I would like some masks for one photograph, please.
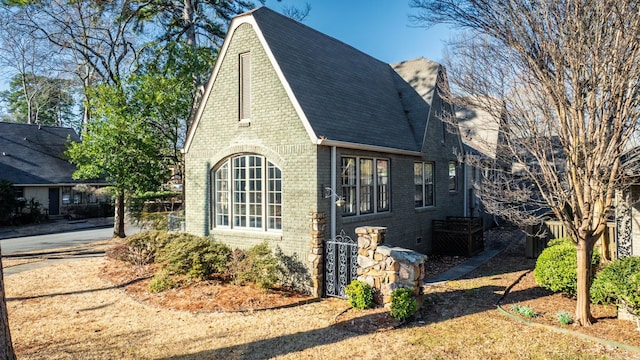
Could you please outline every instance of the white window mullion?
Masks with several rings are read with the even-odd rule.
[[[356,179],[356,195],[355,193],[356,201],[356,209],[355,213],[356,215],[360,215],[360,184],[361,180],[360,175],[360,157],[356,157],[355,159]]]
[[[267,231],[268,229],[268,225],[269,219],[267,218],[268,196],[269,183],[268,174],[268,164],[267,160],[263,156],[262,161],[262,166],[261,170],[262,176],[261,192],[262,192],[261,200],[262,206],[261,204],[262,230]]]

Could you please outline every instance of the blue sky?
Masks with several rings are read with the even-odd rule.
[[[265,6],[280,12],[283,6],[296,6],[303,9],[305,3],[310,4],[311,10],[309,15],[302,23],[352,46],[382,61],[390,63],[422,57],[441,62],[443,57],[444,41],[449,40],[450,36],[449,30],[444,26],[427,29],[413,26],[409,19],[409,14],[413,14],[417,11],[409,7],[409,0],[283,0],[279,2],[275,0],[267,0]]]
[[[307,2],[311,7],[310,14],[302,23],[352,46],[384,62],[391,63],[423,57],[442,63],[444,42],[450,38],[449,30],[443,26],[428,29],[412,26],[408,16],[416,11],[408,6],[409,0],[266,0],[266,5],[274,10],[281,11],[283,6],[295,6],[302,9]],[[6,83],[0,77],[0,90],[6,89]]]

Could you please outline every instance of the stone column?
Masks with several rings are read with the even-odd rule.
[[[324,276],[323,260],[324,254],[324,246],[323,248],[325,234],[326,220],[324,213],[311,213],[310,216],[311,220],[310,231],[311,238],[310,245],[310,251],[308,257],[309,266],[311,271],[312,291],[312,296],[319,297],[323,296]]]
[[[419,295],[421,287],[425,274],[425,266],[426,256],[411,250],[395,247],[389,247],[384,244],[386,227],[360,227],[355,230],[358,237],[358,279],[367,283],[376,290],[375,302],[387,306],[391,301],[391,293],[398,288],[409,288],[413,290],[415,295]]]

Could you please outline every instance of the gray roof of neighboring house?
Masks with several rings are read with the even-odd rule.
[[[495,115],[478,105],[471,99],[464,99],[466,100],[456,105],[456,117],[460,129],[460,133],[462,140],[466,147],[470,148],[470,152],[493,159],[496,159],[501,122]]]
[[[63,158],[62,154],[66,149],[67,139],[74,141],[80,141],[78,136],[73,129],[68,128],[43,126],[24,124],[0,122],[0,179],[8,180],[17,185],[39,185],[72,184],[86,182],[72,179],[72,174],[76,167]]]
[[[263,6],[246,14],[252,15],[317,137],[329,140],[421,152],[429,112],[431,95],[435,87],[440,66],[423,58],[390,66],[348,45],[271,10]]]

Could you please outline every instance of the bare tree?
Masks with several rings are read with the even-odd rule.
[[[640,67],[640,2],[629,0],[604,0],[600,1],[566,0],[559,1],[521,0],[478,1],[470,0],[412,0],[411,4],[418,12],[412,17],[416,23],[429,26],[438,23],[450,24],[469,31],[469,40],[454,46],[451,58],[455,59],[450,79],[457,82],[458,88],[467,94],[486,95],[499,100],[508,119],[508,151],[518,169],[517,176],[507,173],[497,174],[492,183],[494,197],[485,197],[496,213],[523,223],[534,220],[546,208],[563,222],[576,247],[578,264],[576,324],[588,326],[593,321],[590,309],[591,255],[596,241],[605,230],[607,218],[613,208],[615,191],[624,187],[624,166],[621,160],[630,138],[638,130]],[[496,111],[493,101],[485,103],[486,111]]]
[[[53,64],[50,60],[52,56],[52,51],[44,46],[42,42],[25,32],[15,23],[15,13],[4,7],[0,12],[0,26],[3,30],[0,34],[0,64],[10,78],[19,81],[21,96],[25,104],[24,119],[13,119],[23,121],[30,124],[37,122],[39,106],[38,98],[49,90],[51,83],[43,80],[50,76],[56,76]]]
[[[142,42],[142,37],[136,30],[135,17],[139,4],[133,1],[124,0],[105,2],[99,1],[73,1],[56,0],[52,1],[35,1],[14,6],[11,10],[14,15],[15,24],[35,40],[46,41],[55,51],[55,59],[70,73],[76,75],[82,85],[85,105],[87,104],[92,86],[100,83],[119,84],[123,76],[130,72],[135,63],[137,45]],[[89,119],[89,111],[85,106],[83,120],[84,125]]]

